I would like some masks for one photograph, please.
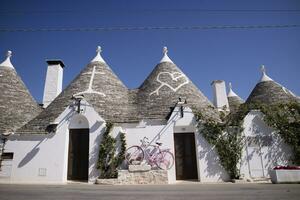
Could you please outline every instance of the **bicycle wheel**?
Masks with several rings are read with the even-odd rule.
[[[139,164],[143,161],[144,157],[144,152],[142,148],[138,146],[132,146],[127,149],[125,154],[125,158],[129,165],[130,164]]]
[[[174,156],[170,151],[164,150],[160,152],[159,152],[157,156],[156,163],[157,167],[164,170],[168,170],[171,169],[174,164]]]
[[[155,158],[158,151],[159,151],[157,147],[154,145],[148,145],[144,150],[143,148],[144,152],[144,159],[151,167],[152,168],[156,166],[157,166],[155,162]]]

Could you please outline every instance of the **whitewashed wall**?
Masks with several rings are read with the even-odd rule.
[[[117,136],[121,132],[125,132],[126,137],[127,147],[134,145],[140,145],[140,140],[144,137],[148,137],[150,142],[154,145],[156,141],[163,142],[162,148],[168,148],[173,153],[175,158],[174,141],[174,134],[179,133],[195,133],[195,143],[197,160],[198,176],[198,180],[202,182],[220,182],[228,180],[228,176],[227,172],[223,169],[219,162],[217,153],[216,152],[211,145],[206,142],[206,141],[198,131],[196,125],[195,117],[191,109],[187,107],[184,110],[184,117],[181,119],[179,107],[176,107],[167,123],[163,124],[157,121],[145,120],[137,124],[121,124],[115,127],[113,131],[113,136]],[[176,177],[175,162],[173,166],[168,172],[169,183],[176,183]]]
[[[87,102],[83,101],[83,112],[79,116],[72,107],[68,107],[55,121],[59,122],[56,133],[44,135],[15,135],[11,137],[6,146],[6,152],[14,152],[14,156],[10,181],[15,182],[29,182],[62,183],[67,182],[68,153],[69,135],[69,128],[90,128],[89,159],[89,182],[93,183],[99,174],[96,165],[98,157],[99,145],[103,133],[105,129],[105,122],[94,110]],[[213,182],[222,181],[227,179],[227,174],[219,164],[218,157],[215,151],[205,140],[195,127],[195,118],[190,108],[184,108],[184,118],[180,117],[179,108],[175,108],[168,122],[164,123],[159,121],[147,120],[142,121],[136,124],[116,124],[111,135],[116,136],[121,132],[125,132],[127,145],[128,147],[132,145],[140,144],[140,140],[145,136],[148,137],[150,142],[154,143],[158,141],[163,143],[162,148],[169,148],[175,157],[174,147],[174,134],[179,133],[186,133],[195,132],[195,138],[198,174],[199,181],[204,182]],[[176,182],[175,165],[169,170],[168,175],[170,184]]]
[[[256,141],[251,143],[247,140],[248,141],[243,150],[241,165],[241,174],[246,178],[250,178],[269,177],[269,170],[278,165],[286,165],[289,163],[289,159],[292,154],[291,149],[284,142],[276,132],[275,130],[267,126],[263,119],[263,115],[260,111],[254,110],[249,112],[245,118],[243,123],[244,129],[243,133],[246,138],[252,138],[252,141]],[[258,138],[257,136],[265,138],[263,140],[259,139],[255,139],[255,137]]]
[[[144,137],[148,137],[150,144],[156,145],[155,144],[155,142],[160,142],[164,144],[161,147],[161,149],[170,149],[170,150],[174,155],[174,148],[173,129],[172,124],[169,123],[165,125],[156,124],[155,122],[147,121],[143,121],[142,124],[138,124],[136,127],[132,127],[124,125],[123,125],[122,129],[124,130],[126,137],[127,147],[129,147],[133,145],[139,145],[141,144],[140,140]],[[175,163],[172,168],[168,171],[169,183],[171,183],[175,182]]]
[[[103,133],[105,125],[103,119],[95,112],[93,108],[84,101],[81,102],[84,104],[82,116],[80,116],[74,111],[72,107],[68,107],[55,121],[59,122],[56,133],[53,133],[45,135],[33,135],[35,134],[27,135],[15,135],[11,136],[5,147],[6,152],[14,152],[14,158],[12,164],[12,168],[11,177],[9,181],[14,182],[29,182],[62,183],[67,181],[68,149],[69,139],[69,128],[87,128],[84,121],[86,116],[90,130],[89,137],[90,137],[89,150],[90,154],[89,161],[89,182],[93,183],[98,176],[98,172],[96,168],[96,163],[98,155],[98,150],[101,134]]]
[[[218,155],[214,147],[209,144],[202,135],[200,131],[196,128],[197,124],[194,114],[190,108],[185,108],[184,118],[179,118],[179,113],[178,113],[177,118],[175,123],[174,134],[178,133],[191,132],[195,132],[196,154],[197,158],[198,178],[199,182],[221,182],[226,181],[229,179],[226,171],[224,170],[219,161]],[[180,112],[177,110],[173,111],[175,112]]]
[[[195,133],[195,143],[197,160],[198,176],[198,180],[202,182],[215,182],[224,181],[228,180],[228,176],[225,170],[223,169],[218,160],[218,156],[215,151],[206,141],[198,131],[196,125],[195,117],[190,108],[186,107],[184,110],[184,117],[181,119],[179,107],[176,107],[173,112],[169,120],[166,125],[162,125],[157,127],[157,129],[153,128],[156,126],[147,126],[143,129],[127,129],[128,140],[130,144],[139,144],[139,139],[145,136],[154,138],[161,134],[160,140],[170,149],[175,157],[174,146],[174,134],[179,133]],[[175,165],[169,172],[169,182],[173,184],[176,180],[176,176]]]

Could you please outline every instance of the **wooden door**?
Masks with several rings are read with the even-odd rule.
[[[88,180],[88,176],[89,154],[89,129],[70,129],[69,132],[69,147],[68,168],[68,180],[75,180],[86,181]]]
[[[198,179],[197,166],[196,159],[196,155],[195,142],[194,133],[175,133],[174,135],[175,151],[176,175],[176,180]]]

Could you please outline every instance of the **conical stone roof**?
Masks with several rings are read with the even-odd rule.
[[[39,114],[42,109],[39,106],[31,95],[21,78],[18,75],[10,61],[11,53],[9,50],[6,60],[0,64],[0,114],[0,134],[7,132],[13,132],[19,128]]]
[[[259,103],[270,104],[283,103],[287,103],[293,101],[298,101],[299,103],[299,98],[289,90],[283,86],[273,80],[268,76],[266,74],[264,66],[262,66],[262,76],[260,82],[256,84],[254,88],[246,101],[246,103]]]
[[[112,71],[100,55],[99,47],[97,55],[70,84],[41,114],[17,131],[20,133],[45,133],[46,128],[69,106],[73,104],[72,96],[80,95],[84,95],[84,99],[106,120],[114,123],[133,122],[137,122],[143,119],[151,119],[166,120],[180,97],[187,100],[187,105],[196,111],[202,112],[203,116],[218,120],[219,118],[217,111],[209,101],[172,61],[167,57],[166,52],[163,58],[144,82],[138,89],[128,89],[118,78]]]
[[[229,108],[231,113],[237,111],[240,105],[244,103],[244,100],[237,95],[232,89],[232,86],[230,82],[229,85],[229,91],[227,95],[228,102],[229,104]]]
[[[122,122],[127,120],[128,112],[128,90],[124,84],[119,79],[105,62],[98,52],[97,55],[81,72],[69,85],[42,113],[19,130],[20,133],[30,132],[34,133],[45,132],[48,125],[52,122],[69,106],[73,104],[72,95],[84,95],[84,98],[105,120],[113,122]]]
[[[204,117],[218,119],[218,115],[216,110],[210,102],[202,93],[182,71],[167,57],[167,52],[164,48],[164,56],[162,60],[154,69],[143,83],[139,88],[138,99],[138,103],[140,107],[140,114],[143,118],[164,119],[169,115],[171,110],[175,105],[178,101],[179,97],[186,99],[187,103],[189,107],[196,111],[200,111]]]

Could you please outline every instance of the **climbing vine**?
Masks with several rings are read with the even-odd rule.
[[[296,165],[300,165],[300,104],[297,102],[291,102],[286,104],[276,104],[270,105],[253,103],[251,104],[242,104],[237,112],[229,114],[220,121],[216,121],[211,119],[206,119],[199,113],[195,114],[198,120],[198,126],[201,130],[201,132],[207,141],[216,148],[221,164],[229,174],[231,179],[239,178],[240,175],[238,167],[241,157],[244,144],[244,137],[242,136],[243,128],[243,120],[249,111],[256,109],[261,111],[264,115],[264,120],[268,126],[274,128],[284,141],[287,144],[293,149],[293,157],[291,157],[291,161]]]
[[[292,101],[289,103],[284,103],[286,104],[281,103],[269,105],[265,104],[242,104],[237,115],[243,118],[251,110],[256,109],[261,111],[264,115],[263,119],[268,126],[274,128],[276,132],[280,135],[284,142],[290,146],[293,151],[293,155],[290,161],[296,165],[300,165],[300,103]]]
[[[296,165],[300,165],[300,103],[293,102],[288,104],[279,104],[275,106],[270,107],[265,105],[261,108],[262,111],[265,115],[264,120],[269,126],[274,128],[278,133],[284,141],[284,142],[290,146],[293,151],[293,157],[291,157],[291,162]]]
[[[107,123],[106,125],[106,129],[103,135],[102,141],[100,145],[98,159],[97,166],[98,170],[99,168],[100,174],[99,178],[107,179],[108,178],[117,178],[118,174],[117,168],[120,166],[125,158],[126,144],[125,138],[125,134],[124,133],[120,133],[119,137],[119,141],[120,145],[119,146],[117,138],[113,138],[110,134],[111,129],[113,128],[113,124],[111,123]],[[118,151],[118,145],[120,148]]]
[[[221,121],[217,121],[210,119],[204,119],[201,113],[197,113],[196,116],[198,120],[199,124],[198,126],[201,130],[201,132],[206,140],[215,147],[217,152],[219,156],[220,162],[221,164],[229,174],[230,178],[233,179],[239,178],[240,173],[237,167],[242,155],[243,141],[242,132],[243,130],[242,125],[242,121],[237,119],[233,118],[229,120],[228,119]]]

